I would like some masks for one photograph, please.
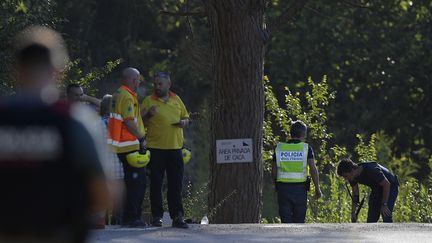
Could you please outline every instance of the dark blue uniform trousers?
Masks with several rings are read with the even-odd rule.
[[[126,158],[127,153],[119,153],[118,156],[123,166],[124,172],[124,178],[126,195],[125,197],[122,223],[126,223],[141,219],[142,213],[142,206],[144,198],[146,187],[146,171],[145,167],[141,168],[136,168],[129,165]]]
[[[278,201],[279,207],[279,213],[282,223],[304,223],[306,214],[307,204],[307,188],[305,183],[285,183],[277,182]]]
[[[368,204],[369,209],[368,210],[368,215],[367,222],[377,222],[379,219],[381,213],[382,199],[382,189],[381,187],[378,189],[372,190],[372,191],[369,197]],[[390,211],[393,212],[394,207],[398,194],[398,184],[396,183],[391,183],[388,201],[387,204]],[[388,216],[386,216],[382,215],[383,219],[383,223],[384,222],[390,223],[393,222],[392,217],[392,215]]]

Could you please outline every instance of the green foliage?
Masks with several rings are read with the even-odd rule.
[[[359,161],[364,162],[373,161],[377,161],[376,149],[375,148],[376,135],[372,133],[369,144],[366,145],[361,134],[357,134],[356,136],[359,140],[359,141],[355,148],[356,153],[359,155]]]
[[[398,200],[395,209],[394,220],[397,222],[417,222],[432,223],[432,190],[430,186],[419,183],[417,179],[411,178],[401,185]]]
[[[30,5],[30,1],[14,0],[2,0],[0,3],[0,78],[0,95],[8,95],[13,93],[14,84],[14,78],[13,74],[14,70],[13,63],[13,37],[19,32],[31,25],[35,25],[36,24],[48,26],[55,28],[60,19],[56,15],[55,9],[56,5],[56,1],[33,1]]]
[[[325,73],[331,81],[329,85],[331,89],[337,91],[338,96],[326,112],[329,118],[327,125],[335,135],[335,143],[346,146],[352,149],[357,139],[353,134],[359,133],[369,137],[373,131],[382,131],[393,139],[391,150],[399,157],[405,156],[415,158],[414,163],[420,165],[420,170],[416,173],[417,178],[426,179],[429,171],[424,166],[431,154],[429,149],[420,157],[417,149],[432,147],[432,132],[430,125],[432,110],[429,97],[432,61],[431,57],[432,43],[432,7],[430,0],[408,1],[383,0],[381,1],[357,1],[363,8],[350,6],[346,1],[318,1],[308,2],[308,7],[303,9],[300,17],[286,26],[279,26],[280,31],[272,36],[266,58],[266,74],[272,77],[272,84],[275,88],[277,97],[283,97],[285,90],[276,88],[288,84],[290,89],[297,88],[304,94],[307,89],[307,74],[318,80]],[[270,18],[281,15],[286,5],[279,1],[271,1],[268,14]]]
[[[363,134],[352,134],[358,138],[357,144],[352,146],[353,151],[334,143],[332,133],[327,130],[327,108],[336,97],[329,89],[325,76],[321,83],[315,83],[309,77],[307,87],[302,88],[306,90],[303,96],[299,91],[294,94],[286,87],[285,103],[280,105],[273,92],[268,77],[264,79],[266,93],[266,119],[264,125],[264,157],[267,163],[265,176],[270,178],[271,162],[273,150],[277,142],[288,138],[289,125],[292,120],[299,119],[305,121],[309,128],[307,142],[312,145],[314,149],[318,148],[319,153],[315,153],[315,160],[319,168],[321,183],[321,189],[325,198],[317,200],[313,198],[314,188],[312,187],[308,201],[307,222],[326,223],[335,223],[350,222],[351,200],[344,180],[336,175],[335,167],[337,162],[342,158],[350,157],[351,153],[359,161],[377,161],[386,160],[383,164],[392,169],[399,178],[404,178],[405,182],[400,188],[400,193],[394,213],[394,220],[398,222],[431,222],[432,192],[428,185],[432,180],[432,175],[429,176],[430,181],[427,185],[412,177],[417,165],[405,157],[396,157],[391,151],[392,139],[381,131],[372,134],[369,141],[365,141]],[[366,196],[365,203],[359,215],[358,222],[366,222],[368,209],[367,204],[368,187],[360,185],[361,198]],[[274,210],[265,209],[263,211],[268,213],[262,221],[266,223],[278,221]],[[275,207],[275,203],[267,199],[263,207]],[[269,196],[276,200],[275,194],[266,193],[265,196]],[[432,166],[432,157],[429,161],[429,167]],[[272,180],[266,180],[268,184]]]
[[[350,218],[351,201],[347,192],[344,184],[342,180],[335,175],[336,174],[331,173],[328,177],[328,183],[322,184],[322,190],[326,199],[324,200],[317,200],[309,197],[308,203],[309,207],[307,213],[307,221],[309,222],[322,223],[327,222],[336,223],[349,222]]]
[[[192,121],[191,126],[185,130],[185,146],[191,149],[192,153],[192,157],[189,163],[185,167],[185,176],[188,181],[187,184],[186,194],[183,201],[185,213],[185,217],[192,219],[195,222],[199,222],[204,215],[208,215],[209,210],[208,210],[207,205],[209,177],[209,157],[208,152],[210,148],[209,143],[202,141],[209,141],[210,131],[209,123],[210,117],[210,110],[207,102],[203,102],[196,114],[191,115]]]
[[[327,130],[327,117],[325,109],[334,98],[336,94],[329,92],[326,75],[321,82],[315,84],[311,78],[308,79],[308,86],[311,90],[306,92],[304,96],[297,92],[293,94],[288,87],[285,87],[285,102],[281,106],[275,96],[268,77],[264,77],[266,108],[266,113],[264,125],[264,147],[263,158],[266,163],[265,168],[270,168],[269,164],[272,158],[273,152],[277,142],[287,141],[290,137],[289,132],[292,121],[297,120],[301,120],[307,124],[308,128],[308,141],[314,148],[318,148],[318,155],[322,158],[318,164],[320,169],[332,164],[327,149],[328,141],[334,136]],[[305,100],[300,99],[305,96]]]
[[[66,69],[61,78],[62,82],[61,82],[63,91],[68,84],[75,83],[73,84],[78,84],[85,89],[88,94],[94,95],[97,90],[95,86],[95,81],[101,80],[109,74],[119,65],[124,61],[119,59],[112,61],[108,61],[104,66],[99,68],[95,68],[86,74],[79,66],[81,59],[77,59],[72,61],[68,64]]]
[[[430,104],[432,53],[432,7],[430,0],[408,1],[383,0],[362,2],[365,8],[348,7],[344,1],[311,1],[298,18],[285,26],[279,26],[281,31],[271,34],[264,68],[272,80],[265,79],[266,109],[264,125],[264,148],[265,174],[268,178],[276,142],[289,140],[289,127],[292,121],[298,119],[305,121],[309,128],[308,141],[314,149],[325,196],[323,200],[310,199],[308,217],[311,222],[344,222],[348,221],[349,197],[342,181],[334,175],[337,160],[351,156],[355,161],[377,160],[397,174],[402,184],[395,218],[399,221],[429,221],[425,215],[431,215],[429,207],[418,208],[414,198],[419,197],[419,202],[427,203],[431,193],[423,188],[432,186],[432,132],[430,125],[432,110]],[[121,65],[119,59],[125,60],[123,64],[137,67],[145,77],[152,77],[155,70],[169,71],[172,75],[175,92],[180,94],[189,109],[200,111],[202,119],[186,131],[187,145],[193,149],[194,157],[186,171],[192,182],[188,213],[198,218],[202,207],[193,208],[195,198],[207,198],[196,195],[208,180],[208,142],[209,125],[206,117],[212,108],[207,103],[212,90],[211,59],[206,18],[183,17],[160,14],[160,10],[175,12],[202,11],[201,1],[168,1],[97,0],[55,1],[2,0],[0,7],[0,94],[9,94],[13,89],[12,36],[31,24],[47,25],[61,32],[66,39],[72,61],[61,85],[79,83],[91,94],[96,95],[102,84],[113,79],[108,73],[117,72],[114,67]],[[280,0],[271,0],[266,11],[266,25],[283,14],[289,4]],[[274,192],[271,185],[265,185],[266,194],[264,210],[269,218],[268,222],[278,222],[274,208]],[[360,221],[364,221],[366,209],[362,209]],[[325,72],[322,82],[315,83],[311,79],[320,80]]]
[[[193,222],[199,222],[204,215],[207,215],[208,211],[207,203],[208,189],[208,182],[203,184],[198,187],[197,186],[193,187],[191,182],[189,182],[186,189],[186,195],[183,199],[184,210],[186,218],[192,219]]]

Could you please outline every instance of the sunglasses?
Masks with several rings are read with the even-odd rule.
[[[155,77],[160,78],[166,79],[170,79],[170,77],[168,73],[164,72],[156,72],[155,75]]]

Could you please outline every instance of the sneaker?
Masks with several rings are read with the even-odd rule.
[[[157,227],[162,227],[163,221],[162,222],[162,218],[159,217],[155,217],[152,222],[152,226]]]
[[[139,219],[135,220],[134,220],[126,223],[122,225],[123,227],[134,228],[143,228],[147,226],[148,226],[143,220]]]
[[[188,224],[185,222],[182,216],[177,216],[177,217],[173,219],[172,226],[173,227],[177,228],[181,228],[185,229],[189,228]]]

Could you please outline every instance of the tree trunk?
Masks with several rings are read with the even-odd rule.
[[[263,23],[264,19],[265,0],[246,1],[234,0],[208,0],[206,5],[211,32],[211,41],[213,54],[214,96],[214,105],[212,114],[211,135],[210,181],[209,202],[209,214],[211,223],[259,223],[261,216],[263,179],[262,156],[261,158],[264,111],[264,90],[263,83],[264,51],[266,36]],[[253,162],[243,163],[217,164],[216,159],[216,140],[223,139],[238,139],[240,138],[252,138],[253,148]]]

